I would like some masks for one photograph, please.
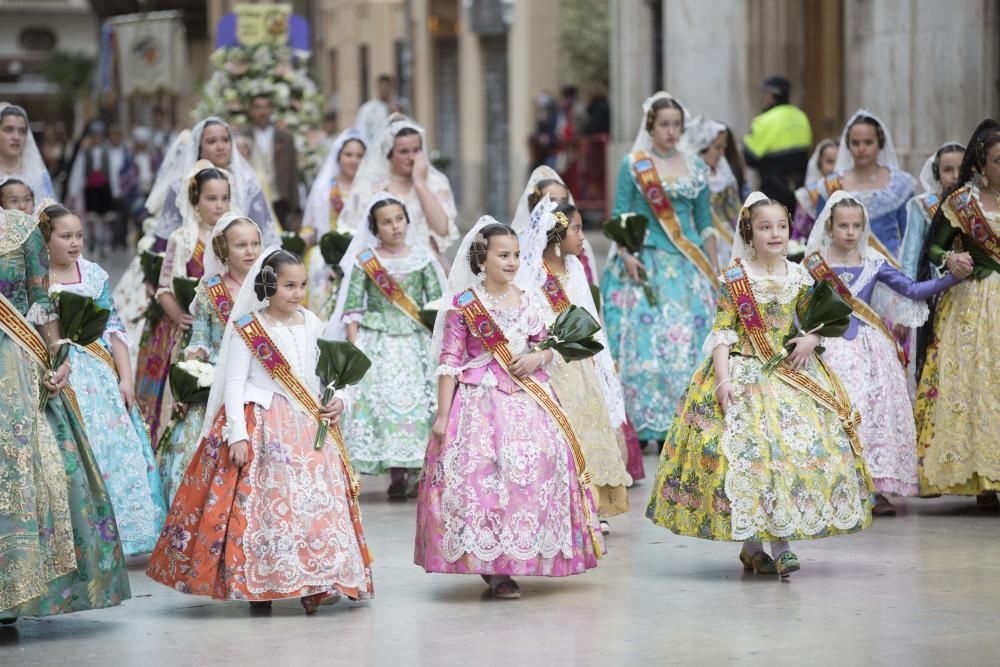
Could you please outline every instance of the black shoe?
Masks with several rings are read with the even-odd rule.
[[[407,490],[405,478],[392,481],[388,488],[387,492],[389,500],[406,500],[407,494]]]

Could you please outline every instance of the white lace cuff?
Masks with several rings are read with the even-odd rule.
[[[702,348],[702,354],[706,356],[710,356],[716,347],[720,345],[725,345],[730,346],[738,342],[738,335],[734,330],[728,329],[720,329],[722,330],[713,331],[709,333],[704,342]]]
[[[443,375],[447,376],[456,377],[460,375],[465,369],[464,367],[455,367],[442,364],[438,366],[434,373],[435,378]]]
[[[721,236],[718,232],[714,227],[708,227],[701,231],[700,235],[703,241],[713,237],[719,238]]]
[[[360,323],[363,318],[363,313],[359,311],[352,312],[343,314],[341,319],[344,324],[355,323]]]
[[[925,302],[900,297],[892,303],[890,314],[890,318],[893,324],[899,324],[911,328],[916,328],[921,326],[926,322],[929,315],[929,309]]]
[[[38,326],[47,324],[58,319],[58,314],[53,312],[49,312],[41,303],[33,303],[26,314],[26,319],[31,323]]]
[[[114,330],[109,332],[108,340],[109,346],[112,337],[117,337],[126,347],[130,349],[133,345],[133,341],[127,332],[120,330]]]

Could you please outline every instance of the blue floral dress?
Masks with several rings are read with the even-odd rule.
[[[914,180],[911,175],[893,167],[888,167],[890,171],[890,179],[888,185],[881,189],[857,191],[849,193],[864,205],[868,213],[872,232],[886,247],[894,257],[898,256],[907,224],[907,204],[914,195]],[[838,171],[819,181],[815,187],[819,195],[816,206],[816,211],[822,211],[828,198],[838,189],[833,183],[842,183],[844,174]]]
[[[656,307],[650,305],[640,284],[629,278],[622,259],[616,255],[609,263],[600,282],[605,322],[611,353],[619,368],[627,414],[641,440],[663,440],[671,424],[675,407],[701,357],[701,345],[711,329],[715,307],[714,290],[710,282],[670,241],[634,180],[631,156],[626,156],[619,170],[613,215],[634,212],[645,216],[649,222],[646,239],[640,254],[657,301]],[[688,175],[662,184],[675,210],[684,235],[699,247],[713,228],[707,167],[698,157],[687,156]]]
[[[205,416],[206,402],[189,405],[183,418],[172,419],[160,440],[157,451],[164,498],[169,508],[200,443],[199,439]],[[208,363],[215,365],[221,346],[226,324],[216,312],[202,282],[199,286],[191,310],[194,321],[191,331],[191,338],[182,355],[185,359],[197,352]],[[238,293],[238,286],[230,282],[228,275],[224,277],[232,295]]]
[[[165,520],[166,508],[148,431],[136,404],[129,412],[119,390],[116,370],[107,363],[81,348],[74,346],[70,350],[71,373],[70,383],[77,395],[90,445],[110,494],[124,551],[127,557],[151,552]],[[116,336],[128,345],[132,344],[115,310],[107,274],[100,266],[82,258],[77,263],[79,282],[62,285],[63,291],[72,292],[94,299],[98,306],[109,309],[112,313],[101,341],[102,347],[111,354],[111,336]]]

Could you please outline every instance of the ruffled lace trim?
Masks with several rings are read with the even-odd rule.
[[[38,326],[47,324],[58,319],[58,314],[49,311],[40,303],[33,303],[26,314],[26,319],[33,324]]]
[[[453,366],[445,364],[439,365],[434,373],[435,377],[443,375],[458,376],[467,370],[476,369],[488,365],[493,358],[492,353],[484,353],[468,361],[460,366]]]
[[[739,341],[738,335],[735,330],[727,329],[711,331],[703,343],[701,350],[703,355],[710,356],[716,347],[720,345],[724,345],[731,346]]]
[[[902,296],[887,286],[880,283],[874,287],[871,305],[881,316],[894,324],[898,324],[905,327],[914,328],[922,326],[929,317],[929,309],[925,301],[916,301]]]

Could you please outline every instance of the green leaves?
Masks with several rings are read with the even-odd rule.
[[[190,307],[194,300],[198,283],[198,279],[193,279],[181,277],[174,277],[172,281],[172,291],[180,307],[184,312],[188,312]]]
[[[319,339],[317,343],[319,350],[316,373],[324,387],[322,401],[324,406],[332,400],[335,390],[355,384],[361,380],[371,366],[371,361],[363,352],[350,342]],[[328,426],[325,419],[319,425],[313,449],[318,450],[322,448],[326,438]]]
[[[648,219],[642,215],[631,213],[625,213],[602,222],[602,231],[605,236],[633,255],[639,253],[645,240],[648,224]]]
[[[283,231],[280,236],[283,249],[292,253],[301,258],[303,257],[306,249],[305,241],[295,231]]]
[[[605,236],[632,255],[638,258],[647,234],[648,220],[645,216],[632,213],[624,213],[602,222],[602,231]],[[655,294],[648,282],[648,277],[644,269],[639,269],[640,282],[647,300],[651,306],[655,306],[657,302]]]
[[[595,355],[603,349],[603,345],[594,338],[595,334],[600,330],[601,326],[588,311],[572,304],[568,309],[562,312],[549,328],[549,336],[535,347],[536,352],[551,348],[558,353],[567,361],[572,361],[586,359]]]
[[[792,330],[785,336],[783,348],[766,362],[762,371],[769,376],[794,348],[794,344],[789,346],[788,341],[803,333],[814,333],[823,337],[842,337],[849,326],[853,308],[836,291],[829,282],[823,281],[813,286],[799,302],[796,307],[799,324],[797,329],[793,326]],[[824,350],[822,346],[817,346],[814,351],[818,354],[822,354]]]
[[[160,253],[155,253],[148,251],[143,251],[140,256],[140,262],[143,272],[144,282],[148,283],[154,286],[158,284],[163,262],[164,255]]]
[[[322,384],[326,387],[331,387],[335,390],[355,384],[361,380],[371,366],[371,361],[363,352],[350,342],[320,339],[317,343],[319,348],[319,355],[316,372]]]
[[[326,264],[332,268],[337,267],[343,258],[352,240],[352,235],[348,233],[335,231],[326,232],[320,239],[319,244],[320,251]]]
[[[98,306],[94,299],[71,292],[63,291],[58,296],[58,309],[60,337],[72,341],[81,346],[86,346],[102,337],[111,313],[108,309]]]
[[[199,377],[185,368],[184,365],[192,362],[179,362],[171,365],[169,372],[169,382],[172,396],[175,402],[182,403],[189,405],[208,401],[211,386],[203,386],[199,381]]]

